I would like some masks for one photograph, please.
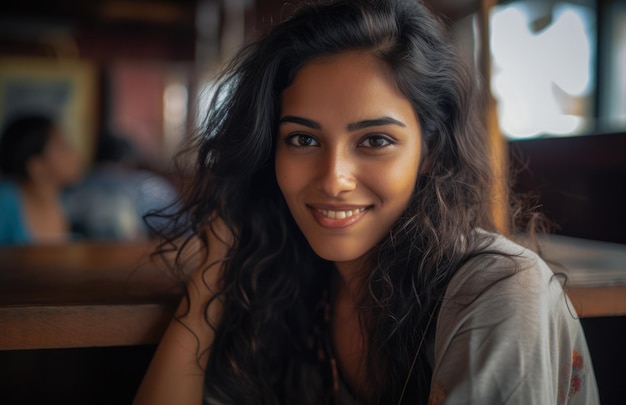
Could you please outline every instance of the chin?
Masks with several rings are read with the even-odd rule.
[[[313,250],[318,256],[325,260],[333,262],[348,262],[356,260],[364,256],[367,250],[363,249],[357,249],[353,247],[346,246],[340,243],[331,244],[331,243],[326,242],[324,243],[310,243]]]

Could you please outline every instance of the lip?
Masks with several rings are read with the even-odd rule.
[[[329,229],[343,229],[353,225],[359,221],[363,216],[367,214],[372,207],[371,205],[340,205],[318,204],[307,205],[307,207],[311,212],[313,217],[320,226]],[[361,212],[345,218],[331,218],[323,214],[320,210],[339,211],[350,211],[361,210]]]

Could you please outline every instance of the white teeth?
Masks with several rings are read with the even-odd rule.
[[[315,209],[320,213],[325,216],[332,219],[343,219],[351,217],[360,213],[366,210],[366,208],[358,208],[358,209],[343,211],[335,211],[331,210]]]

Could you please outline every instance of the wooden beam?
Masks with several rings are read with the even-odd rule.
[[[491,92],[491,62],[489,17],[492,8],[497,4],[497,0],[481,0],[481,5],[479,15],[480,49],[479,70],[482,76],[485,95],[486,108],[485,121],[490,153],[490,161],[494,175],[494,182],[492,186],[491,203],[492,219],[498,230],[504,234],[509,234],[508,212],[509,208],[508,179],[509,174],[508,167],[508,145],[500,130],[498,122],[496,101]]]

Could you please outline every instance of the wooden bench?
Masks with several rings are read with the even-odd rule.
[[[73,245],[0,248],[0,350],[146,345],[157,343],[166,327],[180,298],[180,291],[164,269],[159,268],[147,258],[154,247],[152,243],[116,244],[81,243]],[[626,316],[626,259],[622,272],[601,273],[595,278],[586,275],[571,262],[576,260],[590,262],[590,253],[580,246],[571,246],[571,241],[561,239],[548,248],[547,255],[571,268],[568,293],[580,317]]]
[[[154,244],[105,244],[85,243],[64,246],[0,248],[0,403],[38,403],[59,401],[65,404],[130,404],[158,341],[169,322],[180,297],[180,292],[167,272],[147,259]],[[620,398],[623,393],[622,375],[615,372],[614,365],[621,362],[626,356],[622,343],[626,310],[626,266],[622,269],[619,255],[612,258],[605,250],[588,250],[569,241],[563,247],[558,240],[547,250],[548,256],[569,268],[568,293],[585,327],[600,387],[607,398]],[[593,258],[616,265],[610,271],[593,272],[586,265],[597,263]]]
[[[148,256],[155,246],[150,243],[122,244],[83,243],[61,246],[37,246],[0,248],[0,346],[0,350],[142,345],[157,343],[170,320],[180,295],[175,283],[166,272],[151,263]]]

